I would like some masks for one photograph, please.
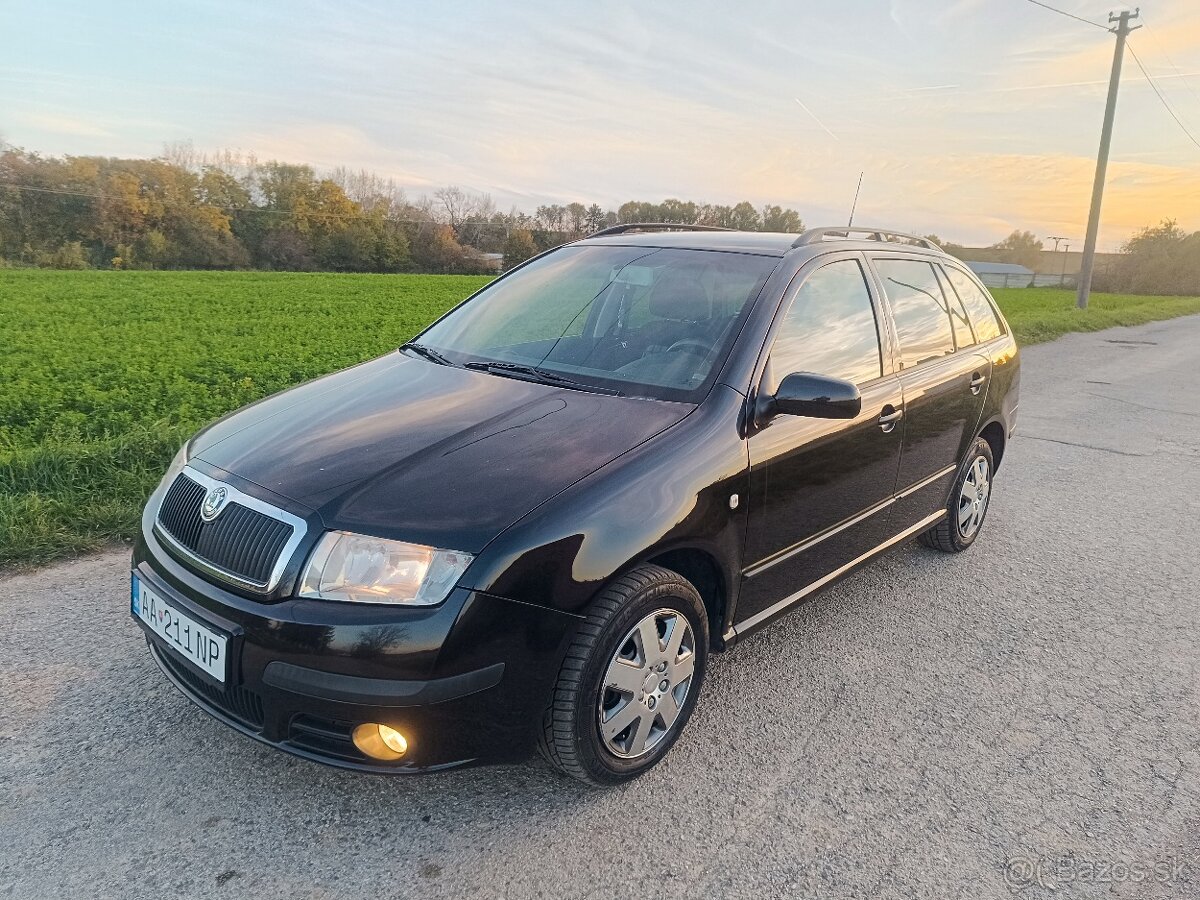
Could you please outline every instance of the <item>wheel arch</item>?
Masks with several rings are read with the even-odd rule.
[[[708,551],[694,546],[682,546],[654,553],[632,565],[648,563],[673,571],[691,583],[701,596],[708,614],[711,650],[724,650],[724,643],[721,637],[725,627],[725,620],[730,591],[730,580],[716,556]]]
[[[997,419],[990,422],[979,432],[979,436],[988,442],[993,456],[993,470],[997,470],[1003,457],[1006,445],[1006,438],[1005,429],[1002,423]]]
[[[709,630],[719,636],[724,630],[723,620],[736,604],[748,507],[749,477],[746,444],[738,429],[745,396],[719,384],[711,397],[679,423],[589,475],[510,527],[490,543],[473,562],[462,586],[582,616],[609,582],[639,564],[656,563],[695,582],[719,627]]]

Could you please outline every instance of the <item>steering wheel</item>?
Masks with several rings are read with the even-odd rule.
[[[709,343],[703,340],[695,338],[690,338],[677,341],[668,347],[666,352],[670,353],[680,349],[685,349],[702,354],[707,354],[711,349]]]

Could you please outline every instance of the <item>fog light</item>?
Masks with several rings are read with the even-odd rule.
[[[393,761],[399,759],[407,752],[408,742],[402,733],[386,725],[375,723],[364,723],[355,728],[352,735],[353,742],[360,751],[371,758],[384,761]]]

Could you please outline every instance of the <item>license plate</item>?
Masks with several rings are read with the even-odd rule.
[[[218,681],[224,683],[226,679],[226,664],[227,637],[208,628],[166,601],[135,574],[132,576],[131,611],[178,654]]]

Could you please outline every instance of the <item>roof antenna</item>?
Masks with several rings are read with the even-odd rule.
[[[864,172],[860,172],[860,175],[856,189],[848,223],[848,227],[852,227],[858,199],[862,184]]]

